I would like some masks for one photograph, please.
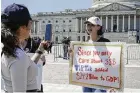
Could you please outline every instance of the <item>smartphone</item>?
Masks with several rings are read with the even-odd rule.
[[[47,24],[46,27],[45,37],[45,41],[51,41],[52,39],[52,24]]]

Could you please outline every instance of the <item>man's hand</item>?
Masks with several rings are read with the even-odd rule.
[[[117,93],[116,89],[112,88],[113,89],[109,89],[107,93]]]
[[[71,57],[72,55],[72,53],[73,51],[69,46],[68,51],[68,53]]]

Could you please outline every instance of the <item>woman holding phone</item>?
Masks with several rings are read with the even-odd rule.
[[[23,41],[29,37],[29,35],[31,28],[32,24],[32,20],[30,14],[28,10],[25,6],[18,4],[12,4],[7,7],[6,7],[1,15],[1,24],[2,22],[1,31],[1,41],[3,44],[2,52],[1,57],[1,70],[3,81],[4,79],[5,90],[7,93],[16,92],[37,92],[37,82],[36,78],[37,74],[37,68],[36,64],[40,58],[44,51],[44,44],[48,43],[46,42],[41,42],[37,50],[31,59],[28,57],[23,49],[22,44]]]

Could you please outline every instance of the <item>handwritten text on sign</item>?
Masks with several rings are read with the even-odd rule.
[[[75,45],[74,48],[73,63],[72,76],[72,80],[76,82],[80,82],[82,83],[98,85],[112,87],[116,88],[120,88],[120,61],[121,51],[121,47],[105,46],[87,46]]]

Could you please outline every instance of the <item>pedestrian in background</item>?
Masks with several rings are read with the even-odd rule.
[[[69,59],[68,48],[69,50],[70,42],[70,38],[64,37],[63,42],[62,40],[63,46],[63,52],[64,56],[63,59]]]
[[[52,53],[52,42],[50,42],[49,47],[49,52]]]
[[[44,47],[43,47],[45,42],[43,42],[41,43],[36,51],[36,52],[31,59],[27,56],[22,46],[22,42],[26,39],[29,38],[29,34],[31,29],[32,24],[32,20],[30,14],[28,10],[25,6],[18,4],[12,4],[5,8],[2,14],[1,15],[1,21],[2,25],[1,28],[1,41],[3,44],[1,59],[1,74],[4,81],[5,90],[7,93],[18,92],[37,92],[37,82],[36,78],[37,74],[37,68],[36,64],[40,58],[44,51]]]
[[[47,54],[52,53],[52,41],[51,43],[49,40],[48,45],[46,49],[46,51],[49,53]]]

